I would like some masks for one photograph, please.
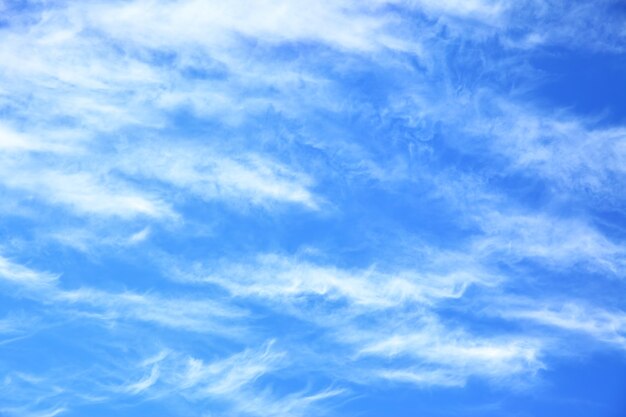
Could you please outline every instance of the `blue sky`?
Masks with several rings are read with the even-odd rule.
[[[507,0],[263,0],[253,1],[145,0],[111,1],[0,1],[0,417],[85,417],[356,416],[360,417],[543,416],[618,417],[626,415],[626,8],[621,1]]]

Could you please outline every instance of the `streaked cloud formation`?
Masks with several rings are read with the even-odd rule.
[[[0,2],[0,287],[0,416],[230,416],[391,415],[616,415],[622,413],[626,347],[626,138],[624,58],[626,10],[617,0],[575,4],[558,0],[487,0],[247,1],[147,0],[82,2],[23,0]]]

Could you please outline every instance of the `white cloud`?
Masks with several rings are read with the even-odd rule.
[[[57,290],[44,302],[53,302],[70,307],[68,313],[108,321],[128,320],[148,322],[171,328],[176,328],[199,332],[210,332],[222,334],[228,333],[235,339],[241,336],[243,329],[237,319],[247,316],[245,310],[232,307],[211,299],[174,297],[131,292],[115,293],[94,289],[84,288],[76,290]],[[73,306],[80,308],[72,312]]]
[[[144,241],[149,238],[150,234],[151,231],[149,227],[145,227],[139,231],[132,234],[127,240],[129,244],[136,244]]]
[[[147,226],[133,233],[127,229],[131,229],[126,225],[119,225],[111,221],[94,224],[90,222],[87,226],[67,228],[55,228],[49,233],[41,233],[40,237],[44,240],[51,240],[57,243],[71,248],[89,255],[100,255],[112,249],[127,249],[135,246],[139,246],[149,241],[152,233],[152,228]]]
[[[254,396],[243,399],[238,405],[236,409],[245,414],[281,417],[286,416],[293,417],[310,415],[313,413],[317,415],[328,413],[319,403],[341,396],[346,393],[346,390],[340,388],[334,389],[329,388],[312,394],[307,392],[298,392],[290,394],[277,401],[265,396]]]
[[[170,49],[186,45],[219,50],[230,47],[241,36],[255,39],[270,43],[291,42],[318,42],[346,50],[369,51],[386,46],[385,26],[392,22],[389,16],[368,16],[363,9],[348,1],[330,2],[280,1],[276,2],[262,1],[253,2],[237,0],[226,4],[218,2],[202,2],[195,0],[178,1],[165,4],[153,1],[138,0],[127,4],[103,4],[82,10],[87,16],[90,23],[105,30],[119,39],[129,40],[150,48]]]
[[[280,352],[274,352],[272,348],[273,343],[271,342],[257,350],[247,350],[221,361],[209,364],[205,364],[200,360],[193,358],[188,359],[184,373],[177,375],[181,387],[192,390],[192,395],[198,397],[231,395],[240,391],[243,387],[252,383],[260,377],[279,366],[285,354]]]
[[[156,179],[208,200],[216,199],[236,202],[247,202],[260,205],[268,205],[275,202],[299,204],[312,209],[318,208],[318,202],[310,189],[311,179],[302,173],[295,172],[282,164],[252,153],[242,153],[236,157],[226,156],[210,147],[197,144],[170,146],[161,142],[159,146],[149,145],[142,147],[134,146],[124,151],[119,161],[115,162],[116,166],[124,172],[136,178]]]
[[[63,403],[60,397],[65,391],[53,383],[47,378],[31,374],[13,371],[15,372],[8,372],[0,383],[3,395],[3,403],[0,407],[0,413],[7,416],[14,417],[22,416],[31,417],[53,417],[69,410]]]
[[[76,289],[63,289],[56,275],[50,273],[33,270],[0,257],[0,278],[28,291],[26,297],[44,304],[62,306],[65,310],[65,314],[114,322],[120,320],[128,320],[154,323],[162,326],[200,332],[229,333],[236,340],[239,336],[236,332],[243,332],[243,327],[237,321],[248,314],[245,310],[228,305],[219,300],[136,293],[129,291],[116,293],[87,287]],[[225,319],[229,320],[228,324],[223,323]]]
[[[129,394],[136,395],[145,391],[154,385],[157,381],[160,375],[159,368],[157,365],[154,365],[151,370],[149,375],[136,382],[126,385],[123,390]]]
[[[568,301],[560,303],[550,302],[534,302],[522,307],[515,306],[503,310],[499,313],[504,317],[517,320],[534,322],[542,325],[559,329],[566,331],[585,334],[602,342],[612,344],[626,351],[626,313],[622,311],[610,311],[595,307],[591,307],[582,302]]]
[[[54,286],[59,276],[46,272],[41,272],[13,262],[4,257],[0,256],[0,279],[13,283],[28,289],[39,290],[45,290]]]
[[[24,165],[6,164],[0,171],[0,181],[8,188],[17,189],[35,196],[48,203],[62,205],[81,215],[112,216],[123,218],[132,218],[138,216],[143,216],[159,218],[175,216],[170,207],[158,198],[134,189],[123,183],[106,176],[101,178],[91,173],[81,171],[73,172],[36,168],[37,161],[33,161],[29,164]]]
[[[434,271],[421,272],[408,269],[395,272],[380,272],[374,268],[367,270],[347,270],[274,255],[265,255],[257,258],[256,262],[249,264],[238,264],[226,265],[213,271],[202,271],[189,274],[178,274],[179,279],[217,284],[229,290],[234,295],[244,297],[256,297],[278,302],[295,302],[302,297],[311,296],[321,296],[328,300],[345,300],[355,307],[357,311],[361,308],[372,310],[398,307],[408,303],[419,303],[427,305],[438,300],[461,298],[470,285],[490,285],[494,283],[494,277],[479,269],[470,265],[463,265],[467,270],[453,270],[444,272]]]
[[[584,266],[591,270],[610,272],[620,276],[624,276],[626,264],[626,253],[623,247],[602,235],[599,231],[578,219],[568,219],[540,214],[518,214],[494,212],[482,214],[479,225],[486,233],[474,241],[472,249],[477,256],[508,262],[516,262],[527,259],[538,261],[547,266],[560,269]]]
[[[519,336],[503,336],[488,338],[472,335],[460,330],[448,329],[436,322],[430,320],[401,332],[377,332],[376,338],[372,333],[370,341],[362,340],[358,342],[364,346],[358,350],[360,356],[373,356],[387,358],[402,357],[409,360],[408,365],[401,368],[387,367],[377,372],[380,376],[398,381],[415,383],[419,385],[462,385],[471,377],[480,377],[492,380],[514,379],[534,376],[544,366],[540,358],[542,351],[542,344],[540,340]]]
[[[511,159],[511,168],[526,172],[531,171],[540,175],[564,190],[602,192],[609,190],[615,181],[626,173],[626,130],[622,127],[594,128],[591,120],[587,121],[565,115],[538,114],[510,103],[502,102],[498,105],[504,116],[475,121],[476,132],[489,132],[497,138],[491,143],[494,151]]]
[[[260,378],[269,376],[284,368],[288,364],[287,352],[276,350],[274,341],[269,341],[257,348],[250,348],[223,358],[208,362],[196,357],[173,351],[162,353],[143,362],[138,370],[131,368],[130,372],[144,372],[148,369],[147,373],[136,382],[130,382],[114,389],[133,395],[145,395],[152,398],[163,397],[182,396],[188,401],[205,403],[209,401],[226,404],[227,412],[240,415],[289,416],[301,416],[312,412],[316,403],[343,393],[340,389],[326,390],[315,393],[293,392],[280,397],[269,393],[269,382],[259,382]]]
[[[440,323],[438,310],[443,305],[457,305],[465,311],[464,302],[467,289],[473,285],[481,287],[498,285],[499,280],[469,264],[453,264],[454,257],[445,256],[422,263],[417,272],[406,269],[396,273],[367,270],[347,270],[274,255],[265,255],[252,264],[217,265],[214,272],[197,271],[191,274],[177,273],[177,278],[187,282],[207,282],[222,286],[236,296],[265,302],[282,312],[304,320],[319,332],[323,332],[328,353],[321,367],[330,366],[325,371],[357,383],[372,382],[379,378],[425,386],[460,386],[473,376],[496,382],[505,379],[518,382],[532,378],[544,366],[540,358],[544,348],[542,339],[530,339],[520,335],[486,337],[447,327]],[[463,272],[454,270],[456,266],[469,268]]]
[[[71,134],[67,132],[62,139],[58,137],[47,137],[45,142],[41,137],[36,137],[32,134],[27,134],[18,131],[4,124],[0,124],[0,152],[51,152],[56,153],[71,152],[75,149]]]

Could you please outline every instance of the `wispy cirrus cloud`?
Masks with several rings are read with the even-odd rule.
[[[6,164],[5,168],[4,185],[11,189],[15,189],[36,195],[46,202],[56,205],[63,205],[80,215],[111,216],[123,218],[132,218],[138,216],[159,217],[170,217],[174,215],[170,207],[157,197],[148,195],[138,190],[134,190],[122,182],[96,176],[81,172],[67,172],[50,170],[35,172],[24,170],[20,176],[12,176],[20,168]]]
[[[493,212],[479,221],[485,233],[472,243],[476,254],[484,257],[508,262],[535,261],[556,269],[585,268],[613,273],[621,277],[624,273],[624,251],[622,246],[610,240],[593,227],[579,220],[557,219],[551,216],[523,215]]]
[[[136,0],[125,2],[0,2],[0,233],[5,239],[0,260],[0,332],[12,338],[0,344],[0,396],[6,403],[0,415],[152,414],[151,406],[175,415],[307,416],[390,413],[377,397],[388,397],[397,410],[414,410],[435,398],[438,407],[454,399],[465,413],[490,415],[487,408],[448,396],[450,392],[479,392],[475,401],[493,397],[497,384],[516,398],[515,389],[558,377],[559,361],[572,352],[624,352],[624,203],[624,126],[619,120],[571,109],[564,94],[555,106],[543,104],[553,93],[544,83],[564,72],[582,82],[581,92],[594,83],[572,69],[539,64],[544,57],[591,55],[618,61],[624,38],[622,9],[612,0],[573,5],[559,0],[416,0],[224,2]]]
[[[58,276],[54,274],[44,272],[40,272],[22,265],[0,256],[0,278],[11,283],[19,286],[37,290],[41,290],[46,291],[55,285],[58,278]]]
[[[0,278],[19,291],[11,292],[16,296],[25,297],[43,304],[64,308],[68,315],[112,322],[123,320],[137,320],[164,326],[202,332],[233,332],[238,325],[234,322],[246,315],[245,310],[224,304],[216,300],[204,300],[200,298],[161,296],[154,294],[129,291],[115,292],[86,287],[71,289],[62,288],[57,275],[32,269],[10,261],[5,258],[0,258]],[[225,317],[232,321],[228,327],[220,323]]]
[[[256,350],[246,350],[224,359],[209,363],[197,358],[189,357],[172,352],[164,352],[155,358],[150,358],[142,363],[142,368],[147,369],[149,373],[137,381],[123,386],[121,390],[134,395],[156,390],[158,396],[171,395],[174,391],[190,399],[199,400],[210,397],[217,398],[226,398],[237,395],[243,388],[254,383],[257,379],[279,367],[285,356],[285,352],[274,352],[272,347],[273,341]]]
[[[529,303],[521,306],[514,306],[501,312],[503,316],[510,319],[534,322],[546,327],[568,332],[584,334],[597,341],[610,344],[622,349],[626,349],[626,316],[623,311],[612,311],[598,307],[590,307],[587,303],[576,300],[567,300],[561,302],[549,301]]]
[[[186,191],[207,200],[248,201],[252,204],[265,205],[273,203],[292,203],[315,209],[318,204],[316,197],[310,188],[312,181],[308,176],[294,171],[280,163],[251,153],[243,154],[236,158],[227,157],[212,149],[210,145],[191,142],[187,146],[179,144],[173,147],[165,143],[150,144],[144,147],[130,146],[122,151],[123,157],[115,163],[116,168],[135,178],[144,178],[156,180]]]
[[[284,396],[272,392],[272,386],[277,382],[276,377],[289,363],[288,353],[277,348],[275,341],[269,341],[256,348],[251,348],[222,357],[206,359],[170,349],[166,349],[136,362],[116,359],[109,363],[107,371],[91,368],[67,375],[50,372],[46,377],[23,374],[15,374],[4,380],[5,389],[21,394],[28,389],[33,396],[37,387],[44,382],[53,386],[48,389],[39,389],[39,397],[33,407],[6,407],[3,411],[11,415],[22,413],[32,413],[26,415],[43,415],[53,409],[59,413],[70,410],[58,404],[66,402],[81,406],[96,405],[122,395],[128,408],[147,400],[182,400],[190,404],[199,404],[203,408],[222,415],[232,413],[249,416],[263,415],[278,416],[294,416],[312,412],[322,412],[318,405],[328,399],[343,393],[342,388],[315,390],[306,389],[299,391],[291,389]],[[87,392],[74,387],[89,383],[93,388]]]
[[[394,381],[426,386],[436,385],[449,386],[464,386],[471,377],[480,377],[497,382],[508,380],[512,384],[517,380],[521,381],[525,378],[532,377],[545,366],[540,358],[541,350],[540,342],[531,340],[525,337],[512,338],[488,339],[463,334],[431,324],[417,332],[398,333],[367,344],[359,351],[359,355],[387,358],[399,357],[410,358],[409,363],[401,367],[381,366],[375,374],[382,378]]]
[[[415,303],[429,304],[441,299],[453,299],[461,297],[470,285],[492,285],[495,278],[484,271],[468,269],[464,270],[452,270],[447,273],[435,272],[427,272],[421,273],[409,270],[393,272],[378,271],[374,268],[362,270],[348,270],[270,254],[257,257],[257,262],[246,265],[241,263],[224,266],[215,270],[176,273],[179,278],[194,283],[207,283],[220,285],[236,296],[266,299],[270,301],[285,302],[296,301],[302,297],[319,296],[329,300],[345,300],[357,309],[362,308],[375,310],[396,307],[406,304]]]
[[[626,138],[626,133],[622,127],[613,127],[605,128],[593,126],[593,121],[585,121],[557,114],[547,115],[530,113],[526,110],[509,103],[501,103],[501,110],[506,116],[500,118],[496,117],[490,122],[472,128],[480,132],[488,132],[499,139],[491,143],[495,151],[506,156],[511,162],[510,169],[538,174],[565,191],[598,193],[604,190],[622,177],[624,164],[624,149]]]

